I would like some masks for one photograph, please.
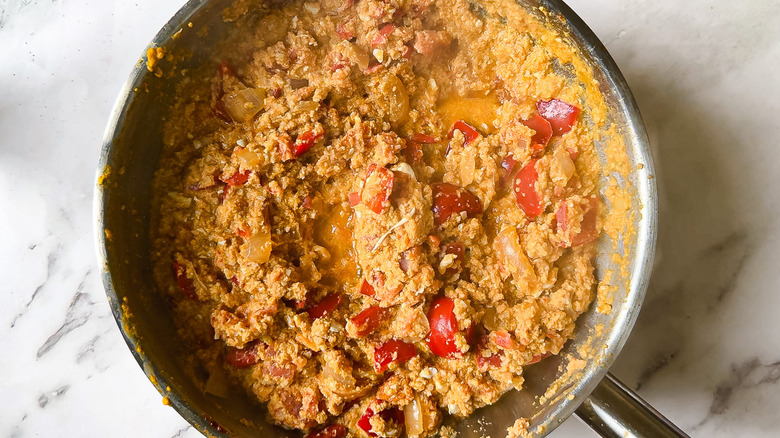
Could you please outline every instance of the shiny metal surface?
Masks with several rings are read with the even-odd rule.
[[[608,373],[580,407],[576,411],[577,415],[595,431],[604,437],[613,438],[640,438],[644,437],[663,438],[688,438],[687,434],[681,430],[646,402],[635,394],[612,375]]]
[[[300,436],[264,423],[262,412],[239,393],[229,399],[220,399],[204,393],[201,381],[183,371],[181,348],[167,312],[168,306],[156,292],[149,261],[149,203],[152,177],[162,148],[162,119],[179,77],[157,79],[139,62],[120,94],[106,130],[98,174],[105,180],[96,186],[94,207],[97,249],[107,296],[118,324],[135,358],[158,389],[185,419],[207,435],[240,437],[259,436]],[[638,108],[625,81],[608,53],[592,32],[561,0],[519,0],[520,4],[532,11],[541,6],[565,20],[551,20],[552,26],[565,33],[591,65],[608,103],[610,121],[620,128],[633,169],[625,183],[634,195],[632,209],[636,212],[635,233],[619,242],[618,247],[630,252],[629,277],[615,295],[611,313],[601,314],[592,309],[580,318],[576,338],[567,345],[561,356],[552,357],[526,369],[526,389],[507,393],[497,404],[478,410],[472,417],[452,423],[461,437],[502,436],[518,417],[527,417],[537,435],[545,435],[570,416],[601,380],[628,337],[641,305],[651,269],[657,229],[657,209],[653,165],[647,138]],[[168,22],[152,41],[153,46],[163,46],[180,61],[179,69],[220,60],[215,48],[223,25],[220,12],[231,0],[191,0]],[[568,357],[589,341],[594,350],[581,374],[561,379],[561,369]],[[600,243],[596,269],[599,277],[616,267],[610,258],[614,243],[606,240]],[[540,404],[538,399],[557,378],[557,392]],[[606,327],[600,334],[593,330],[599,323]],[[209,32],[195,32],[207,27]]]

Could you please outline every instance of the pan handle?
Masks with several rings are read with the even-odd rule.
[[[642,437],[665,438],[689,438],[687,434],[680,429],[618,380],[611,373],[607,374],[595,389],[576,411],[577,416],[601,436],[607,438]]]

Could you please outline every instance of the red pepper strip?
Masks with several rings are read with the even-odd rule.
[[[540,115],[550,122],[554,135],[559,136],[570,131],[573,125],[576,121],[580,111],[580,109],[565,102],[557,99],[553,99],[548,101],[541,101],[537,102],[537,109]]]
[[[198,297],[195,289],[193,280],[186,275],[186,267],[178,262],[173,263],[174,272],[176,276],[177,285],[180,290],[185,296],[187,298],[194,301],[198,301]]]
[[[440,225],[447,221],[448,218],[454,214],[460,213],[465,211],[468,217],[474,217],[482,213],[483,210],[481,202],[476,196],[468,190],[449,183],[433,183],[431,186],[433,194],[433,203],[432,207],[434,214],[434,221],[436,225]]]
[[[479,137],[479,132],[474,128],[465,122],[461,120],[455,122],[453,126],[448,135],[451,139],[453,134],[456,129],[462,132],[465,138],[464,142],[464,146],[466,146],[474,140]]]
[[[313,131],[306,131],[297,138],[293,146],[293,152],[295,157],[299,157],[309,150],[314,144],[314,143],[324,135],[324,132],[316,133]]]
[[[371,284],[369,283],[364,279],[363,279],[360,286],[359,291],[361,294],[372,297],[375,295],[375,290]]]
[[[553,132],[552,127],[549,121],[539,115],[536,115],[528,119],[521,121],[524,125],[535,131],[535,133],[531,139],[531,145],[532,155],[537,158],[543,155],[544,150],[552,136]]]
[[[241,186],[245,184],[248,180],[252,171],[247,170],[242,173],[236,173],[226,178],[221,180],[230,186],[236,187],[237,186]]]
[[[374,354],[374,368],[377,373],[381,373],[387,370],[390,363],[395,362],[399,364],[403,363],[418,355],[415,345],[398,340],[391,339],[387,341],[375,349]]]
[[[342,299],[342,295],[337,293],[333,293],[326,296],[320,301],[314,305],[306,311],[313,320],[324,316],[328,314],[337,308],[340,303]]]
[[[424,134],[418,133],[419,134],[414,134],[411,138],[411,140],[419,143],[428,144],[433,144],[438,142],[438,139],[432,136]]]
[[[351,321],[357,327],[356,334],[359,336],[364,336],[369,334],[376,330],[380,325],[382,321],[387,315],[388,309],[377,306],[372,306],[365,309],[352,318]]]
[[[518,205],[529,217],[534,218],[543,212],[540,198],[535,186],[538,179],[538,174],[535,167],[537,160],[531,160],[525,167],[521,169],[516,178],[514,184],[514,188],[516,196],[516,201]]]
[[[227,347],[227,351],[225,357],[225,361],[234,368],[241,369],[247,368],[259,362],[257,341],[255,341],[245,345],[244,348]]]

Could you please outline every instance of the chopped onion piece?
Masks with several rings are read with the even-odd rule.
[[[554,154],[554,158],[561,173],[553,176],[554,182],[558,185],[562,187],[566,185],[575,172],[575,165],[568,151],[562,147],[558,147]]]
[[[205,387],[205,392],[212,394],[221,398],[226,398],[229,394],[229,385],[227,377],[224,370],[221,365],[215,365],[210,371]]]
[[[416,397],[403,408],[406,431],[407,435],[411,437],[414,436],[422,435],[425,430],[424,423],[421,413],[420,404]]]
[[[244,254],[247,259],[253,262],[261,264],[265,263],[269,260],[272,248],[272,244],[269,233],[265,229],[261,229],[249,238],[247,239]]]
[[[255,153],[246,148],[244,148],[237,152],[236,155],[240,160],[242,165],[246,168],[251,168],[256,166],[260,164],[260,160],[259,156]]]
[[[264,90],[255,88],[245,88],[235,93],[224,97],[223,100],[225,108],[232,119],[238,122],[247,122],[253,118],[264,106],[264,101],[266,94]]]
[[[518,235],[516,229],[512,227],[506,227],[497,235],[494,241],[493,246],[503,266],[514,278],[517,282],[524,282],[531,287],[535,286],[537,279],[533,266],[529,260],[520,244]]]
[[[416,180],[416,176],[413,170],[409,164],[401,162],[392,167],[392,170],[404,173],[408,175],[414,180]]]

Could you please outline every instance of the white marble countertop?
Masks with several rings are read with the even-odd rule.
[[[661,200],[661,224],[657,264],[638,324],[612,371],[691,435],[710,437],[767,437],[780,435],[780,293],[780,196],[780,159],[777,154],[780,135],[780,1],[701,0],[686,2],[674,0],[569,0],[571,5],[603,40],[632,86],[645,118],[654,149]],[[0,310],[0,400],[0,437],[92,436],[196,437],[200,435],[163,402],[128,351],[113,320],[98,277],[92,238],[92,187],[103,130],[116,94],[149,40],[184,1],[180,0],[112,0],[75,2],[6,0],[0,3],[0,251],[0,276],[3,282]],[[551,435],[555,438],[595,436],[573,417]]]

